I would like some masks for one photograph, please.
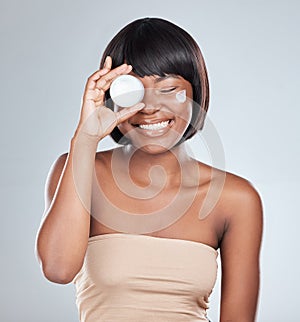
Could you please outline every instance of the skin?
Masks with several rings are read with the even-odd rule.
[[[85,89],[79,123],[71,142],[69,153],[61,155],[52,167],[48,177],[45,192],[45,213],[37,237],[37,253],[44,275],[53,282],[65,284],[71,282],[82,266],[89,236],[119,232],[98,222],[95,214],[90,214],[78,198],[73,180],[72,157],[87,169],[81,185],[88,187],[91,182],[93,165],[95,168],[98,181],[105,195],[109,197],[111,202],[126,211],[145,214],[165,208],[181,187],[182,196],[188,196],[191,191],[196,191],[196,196],[188,210],[174,223],[158,231],[146,234],[157,237],[184,239],[206,244],[220,251],[222,266],[221,303],[220,322],[254,322],[255,318],[259,288],[259,258],[262,234],[262,205],[258,193],[248,181],[231,173],[226,173],[225,182],[220,196],[211,213],[202,220],[198,220],[199,211],[213,179],[213,172],[219,171],[192,158],[187,154],[185,144],[175,146],[187,127],[192,113],[192,108],[188,101],[183,104],[170,104],[153,101],[155,96],[146,96],[141,105],[124,109],[117,107],[112,111],[104,106],[104,93],[118,75],[132,73],[132,67],[125,64],[111,70],[112,60],[108,57],[103,69],[96,72],[89,78]],[[98,142],[110,133],[116,125],[122,133],[130,136],[133,145],[136,149],[129,166],[129,174],[134,184],[142,188],[148,187],[150,195],[161,183],[161,171],[152,171],[149,178],[149,170],[159,164],[164,170],[164,185],[160,193],[153,197],[141,200],[134,199],[118,188],[113,179],[111,162],[114,151],[96,152]],[[155,76],[140,78],[146,89],[167,90],[176,87],[177,91],[186,89],[187,97],[192,99],[192,88],[190,83],[180,77],[161,79]],[[146,134],[136,127],[136,124],[153,123],[171,118],[172,126],[162,134],[154,137]],[[195,172],[187,171],[183,181],[180,176],[180,166],[189,169],[199,169],[200,176],[195,183]],[[118,150],[119,160],[126,158],[132,151],[132,147],[126,146]],[[89,207],[91,189],[83,190],[83,197]]]

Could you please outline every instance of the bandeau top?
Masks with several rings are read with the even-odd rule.
[[[169,321],[176,322],[185,322],[208,321],[206,310],[209,308],[209,297],[215,284],[218,266],[216,260],[219,253],[213,248],[205,244],[193,241],[144,235],[121,233],[109,233],[90,237],[83,265],[73,281],[76,288],[76,302],[81,322],[165,322]]]

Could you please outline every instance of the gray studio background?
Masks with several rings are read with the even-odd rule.
[[[35,237],[43,211],[44,184],[49,168],[58,155],[67,151],[78,120],[82,93],[87,77],[98,68],[101,53],[110,38],[124,25],[137,18],[147,16],[159,16],[175,22],[191,33],[199,43],[206,59],[211,85],[211,100],[209,116],[221,136],[226,157],[226,169],[249,179],[261,193],[265,210],[265,223],[261,265],[262,275],[258,317],[258,322],[300,322],[299,299],[299,246],[298,241],[300,221],[298,208],[299,194],[299,89],[299,32],[300,6],[299,1],[286,0],[278,1],[163,1],[159,0],[143,1],[81,1],[61,0],[37,1],[8,0],[0,2],[1,45],[0,74],[1,108],[1,211],[0,322],[78,322],[74,285],[61,286],[48,282],[41,274],[34,252]],[[220,286],[220,269],[219,276],[211,299],[210,320],[218,321]],[[199,136],[190,143],[194,153],[207,159],[205,148]],[[106,139],[98,148],[107,148],[113,143]]]

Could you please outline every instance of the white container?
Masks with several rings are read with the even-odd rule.
[[[129,107],[141,102],[144,96],[144,92],[145,90],[142,82],[137,78],[131,75],[121,75],[114,80],[111,85],[110,90],[110,94],[111,98],[115,104],[121,107]]]

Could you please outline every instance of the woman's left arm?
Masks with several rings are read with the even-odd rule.
[[[263,213],[261,200],[259,195],[250,183],[245,180],[237,177],[229,189],[229,194],[226,203],[226,212],[230,214],[227,218],[226,228],[220,246],[220,251],[222,267],[221,298],[221,303],[220,322],[254,322],[256,317],[257,304],[259,295],[260,277],[260,253],[263,225]]]

